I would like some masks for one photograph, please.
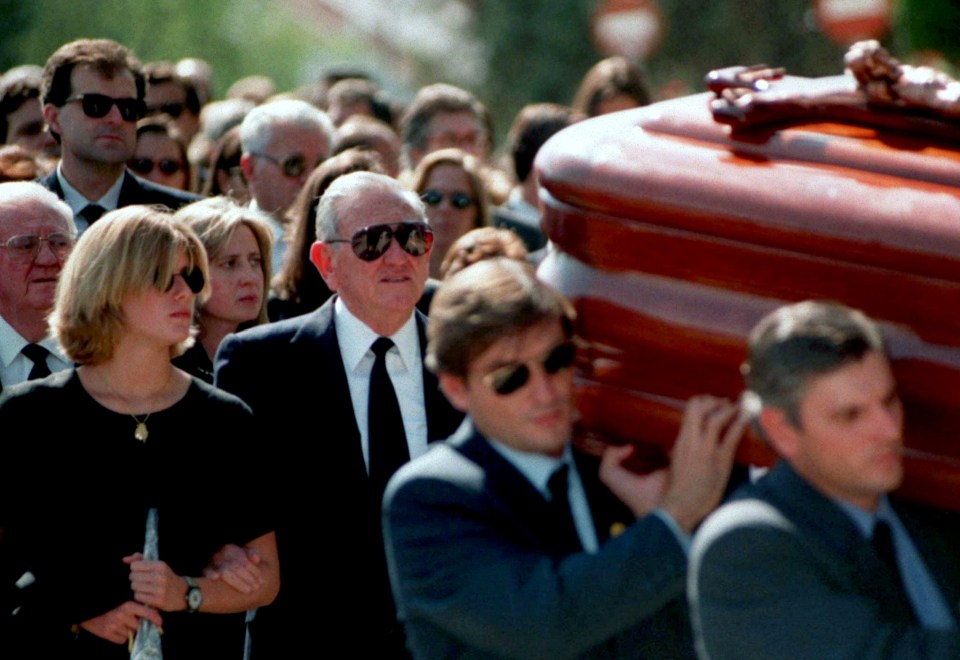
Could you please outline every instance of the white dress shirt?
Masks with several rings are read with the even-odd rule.
[[[258,216],[268,224],[272,232],[273,238],[271,253],[271,267],[272,275],[278,274],[282,268],[288,246],[285,236],[286,228],[273,215],[264,211],[259,208],[255,199],[250,199],[249,208],[259,214]]]
[[[424,398],[421,349],[415,316],[412,312],[410,317],[400,330],[389,337],[396,344],[386,353],[386,368],[396,393],[402,417],[409,453],[412,459],[425,453],[427,449],[427,422]],[[355,417],[360,432],[363,457],[369,473],[369,447],[368,414],[370,377],[375,359],[370,347],[379,335],[352,314],[339,296],[334,305],[334,323],[348,384]]]
[[[60,164],[58,164],[56,173],[65,201],[72,210],[77,229],[78,235],[89,227],[89,223],[80,213],[85,207],[91,204],[99,205],[107,212],[117,209],[122,185],[126,173],[125,170],[101,198],[97,200],[89,200],[68,182],[62,173]]]
[[[34,365],[32,361],[21,353],[23,347],[30,343],[17,332],[4,318],[0,315],[0,382],[4,388],[26,381]],[[48,335],[39,344],[49,351],[46,362],[52,373],[71,367],[71,362],[63,355],[57,342]]]

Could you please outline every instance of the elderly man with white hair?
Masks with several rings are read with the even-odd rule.
[[[284,215],[313,169],[329,156],[335,130],[332,122],[324,112],[303,101],[291,99],[268,102],[251,110],[241,123],[240,134],[242,151],[241,166],[252,196],[251,206],[263,212],[274,231],[273,268],[277,272],[282,265],[287,243],[283,239],[286,220]]]

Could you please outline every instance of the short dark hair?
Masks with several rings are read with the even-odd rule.
[[[651,96],[640,67],[622,56],[615,56],[600,61],[591,68],[584,77],[573,102],[573,109],[590,117],[596,116],[600,102],[621,94],[633,98],[639,107],[651,103]]]
[[[138,100],[143,101],[145,96],[146,82],[141,63],[131,50],[113,40],[105,39],[81,39],[63,45],[50,56],[43,70],[41,88],[43,103],[62,107],[71,93],[71,76],[75,66],[85,66],[108,78],[112,78],[123,71],[129,71],[135,79]]]
[[[570,302],[559,293],[537,278],[535,271],[528,263],[503,257],[481,261],[462,270],[444,282],[435,295],[430,308],[426,364],[433,372],[465,377],[473,361],[501,338],[515,335],[541,323],[553,320],[559,322],[566,337],[573,336],[573,324],[576,314]]]
[[[518,114],[510,130],[507,148],[512,157],[517,180],[521,182],[525,182],[532,170],[535,156],[546,141],[556,133],[577,121],[582,117],[569,108],[558,104],[546,103],[526,105]]]
[[[489,132],[488,114],[484,105],[469,91],[449,84],[437,83],[421,88],[405,112],[401,122],[401,137],[405,148],[425,149],[429,124],[433,117],[442,113],[467,112],[473,114],[480,126]]]
[[[29,65],[16,67],[6,72],[0,79],[0,142],[5,142],[8,130],[7,116],[20,108],[29,99],[40,97],[41,71],[40,67]]]
[[[860,360],[870,351],[884,352],[883,339],[876,324],[860,311],[835,303],[815,301],[806,301],[778,308],[762,319],[749,335],[747,360],[742,369],[748,390],[762,405],[782,409],[795,427],[800,428],[799,407],[810,380],[817,376],[833,372],[849,363]]]

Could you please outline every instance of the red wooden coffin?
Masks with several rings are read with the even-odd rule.
[[[960,219],[960,127],[923,110],[906,113],[857,100],[853,78],[781,78],[776,72],[752,90],[763,92],[752,107],[738,95],[706,93],[588,120],[561,132],[542,149],[537,160],[545,210],[545,230],[558,250],[541,265],[541,275],[573,300],[578,310],[578,332],[588,345],[578,369],[579,441],[632,442],[644,449],[647,461],[663,461],[676,433],[685,399],[702,392],[737,398],[743,389],[739,368],[744,359],[746,334],[764,314],[785,303],[807,299],[837,300],[860,309],[882,323],[906,411],[907,476],[900,491],[908,497],[960,511]],[[738,461],[769,465],[776,457],[753,435],[741,445]]]

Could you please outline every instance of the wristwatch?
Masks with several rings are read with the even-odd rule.
[[[201,589],[195,579],[191,577],[184,576],[184,579],[188,585],[188,589],[186,595],[187,608],[188,612],[193,613],[198,611],[202,605],[203,601],[203,594]]]

